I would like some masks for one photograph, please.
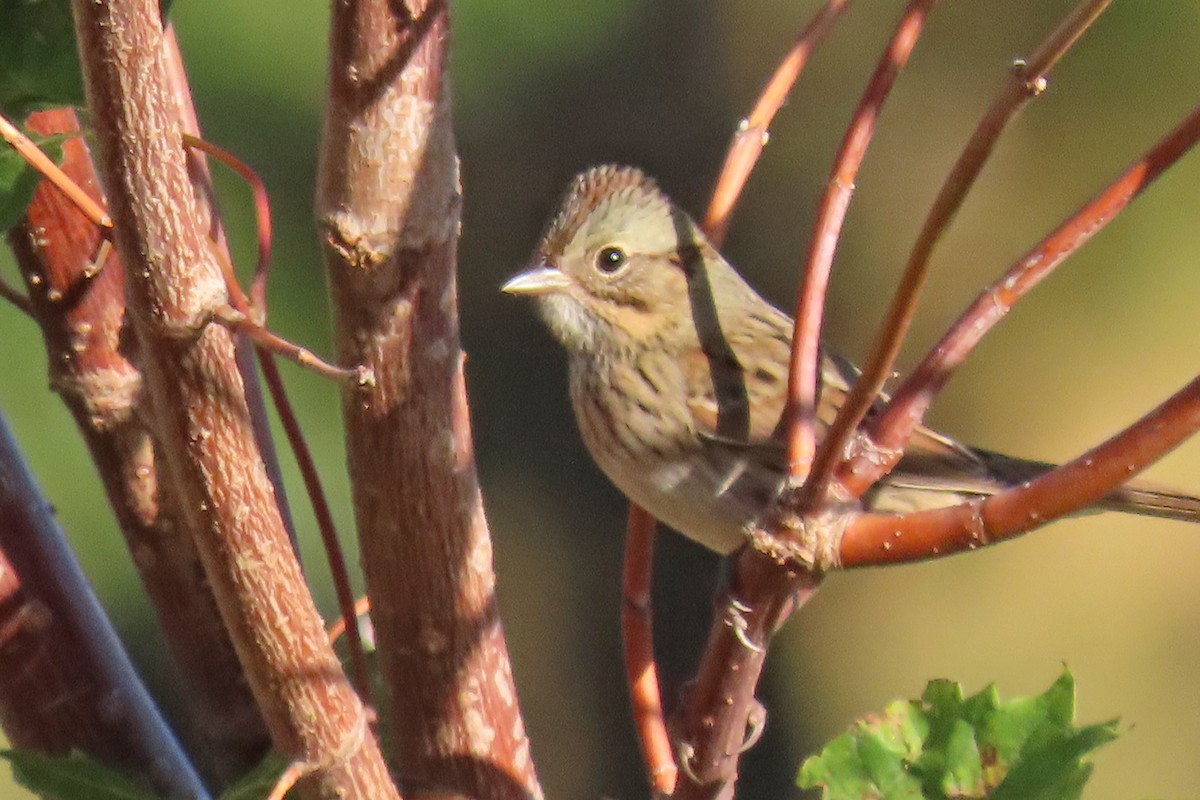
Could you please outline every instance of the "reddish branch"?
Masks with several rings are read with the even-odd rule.
[[[815,225],[803,274],[797,310],[789,372],[787,446],[790,477],[798,485],[808,477],[817,443],[816,409],[821,354],[819,341],[828,279],[845,215],[853,192],[855,179],[873,135],[880,112],[898,73],[903,68],[916,44],[930,9],[937,0],[911,0],[873,73],[854,113],[839,150]],[[824,495],[819,479],[805,484],[805,496],[810,503]]]
[[[815,573],[782,563],[756,549],[747,549],[737,558],[731,588],[718,604],[719,617],[711,628],[698,676],[688,692],[678,730],[678,756],[681,779],[673,797],[679,800],[732,797],[740,756],[756,739],[765,721],[754,695],[771,636],[788,616],[814,594],[821,578]]]
[[[127,357],[128,343],[121,340],[124,317],[123,265],[100,231],[55,184],[40,185],[22,223],[9,232],[9,240],[28,289],[31,314],[41,328],[47,350],[51,386],[60,394],[80,429],[175,661],[185,679],[190,713],[204,746],[206,764],[220,780],[230,780],[256,764],[268,745],[266,730],[252,700],[200,564],[199,554],[171,498],[170,487],[160,482],[152,440],[139,413],[141,375]],[[99,208],[104,208],[85,141],[80,137],[64,142],[63,174]],[[34,113],[27,122],[31,130],[46,135],[79,131],[73,110]]]
[[[901,385],[870,431],[871,447],[885,457],[868,457],[862,453],[843,465],[838,478],[857,496],[895,463],[886,455],[898,453],[923,417],[933,399],[986,333],[1002,319],[1016,302],[1109,223],[1129,203],[1200,140],[1200,106],[1196,107],[1182,122],[1096,196],[1026,254],[1000,278],[985,289]]]
[[[201,225],[186,168],[184,151],[163,56],[163,34],[158,3],[148,0],[105,3],[77,0],[72,4],[89,103],[119,249],[131,262],[126,264],[127,312],[137,338],[152,420],[165,466],[179,492],[180,507],[192,526],[205,570],[276,749],[311,770],[300,786],[311,797],[368,798],[396,797],[374,737],[367,728],[365,711],[342,673],[296,561],[254,434],[229,331],[209,322],[227,297],[217,259]]]
[[[633,716],[651,787],[656,794],[669,795],[675,790],[677,769],[666,725],[653,647],[651,589],[653,552],[656,533],[656,521],[650,513],[631,503],[626,535],[624,563],[622,575],[623,601],[621,620],[626,677],[629,688]]]
[[[846,446],[889,378],[913,317],[928,271],[933,250],[977,179],[1002,131],[1028,101],[1045,90],[1047,73],[1107,7],[1112,0],[1085,0],[1047,39],[1028,61],[1017,61],[1004,88],[996,95],[939,191],[908,258],[902,278],[860,376],[833,422],[812,467],[810,498],[825,496],[831,477],[851,482],[849,497],[858,497],[893,466],[904,442],[897,443],[886,453],[859,454],[842,463]]]
[[[742,120],[732,140],[703,222],[703,228],[708,239],[719,249],[725,237],[732,212],[751,173],[768,140],[770,124],[782,106],[816,46],[824,39],[849,4],[849,0],[828,0],[801,32],[764,87],[750,114]]]
[[[527,798],[541,795],[523,726],[496,601],[491,546],[477,481],[462,367],[454,277],[461,202],[448,87],[445,77],[449,14],[445,3],[350,0],[333,5],[329,96],[316,205],[334,311],[336,345],[341,363],[364,364],[376,373],[374,387],[344,390],[343,407],[355,513],[383,676],[392,691],[384,711],[393,731],[402,783],[414,793],[448,793],[477,798]]]
[[[840,543],[841,567],[852,567],[920,560],[993,544],[1031,530],[1090,505],[1200,431],[1200,377],[1196,378],[1157,408],[1120,433],[1076,459],[1020,487],[969,503],[901,516],[872,514],[859,515],[850,522]]]

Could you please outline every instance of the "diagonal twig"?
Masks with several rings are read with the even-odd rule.
[[[796,484],[807,478],[816,448],[816,408],[820,363],[820,334],[826,290],[833,259],[857,173],[873,135],[882,106],[896,78],[915,46],[928,13],[937,0],[912,0],[906,9],[860,100],[839,150],[827,189],[822,201],[810,245],[797,307],[789,374],[786,439],[790,478]]]
[[[923,417],[933,399],[986,333],[1004,317],[1015,303],[1097,233],[1148,186],[1200,140],[1200,108],[1199,104],[1187,117],[1103,190],[1031,250],[979,296],[899,387],[891,401],[871,429],[872,447],[885,454],[898,452]],[[839,473],[839,481],[858,495],[877,479],[871,465],[883,459],[864,455],[847,463]]]
[[[992,544],[1020,534],[1091,505],[1200,430],[1200,375],[1128,428],[1079,457],[1019,487],[963,504],[905,515],[863,514],[850,521],[839,544],[841,566],[845,568],[928,559]]]
[[[1017,61],[1007,83],[991,104],[949,174],[931,208],[908,258],[901,280],[860,375],[842,406],[816,456],[806,487],[809,498],[814,500],[826,496],[831,479],[851,437],[878,396],[892,370],[914,315],[918,299],[928,274],[932,252],[984,166],[1003,130],[1029,100],[1041,94],[1046,86],[1046,74],[1108,6],[1112,0],[1085,0],[1054,31],[1027,62]],[[887,471],[882,466],[855,462],[855,480],[860,492]]]
[[[849,4],[849,0],[828,0],[803,29],[764,87],[750,114],[741,121],[731,142],[702,226],[707,237],[715,247],[720,247],[725,237],[733,209],[769,137],[769,127],[805,66],[812,51],[824,38]]]
[[[26,161],[64,193],[94,224],[106,231],[111,231],[114,223],[103,207],[90,197],[73,181],[23,133],[4,116],[0,114],[0,136],[23,157]]]

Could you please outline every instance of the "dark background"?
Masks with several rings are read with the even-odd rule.
[[[623,501],[587,459],[566,402],[564,360],[524,302],[498,294],[500,282],[522,265],[568,177],[585,166],[611,160],[640,164],[687,209],[700,215],[735,124],[817,2],[717,2],[461,0],[454,4],[453,88],[466,203],[458,282],[477,450],[495,547],[503,613],[537,765],[550,798],[635,797],[645,794],[623,686],[617,621]],[[776,640],[762,694],[771,714],[764,742],[743,761],[742,798],[792,798],[795,767],[818,744],[897,696],[916,696],[933,676],[964,681],[969,692],[995,680],[1006,697],[1043,690],[1066,663],[1079,677],[1081,722],[1122,716],[1124,736],[1101,753],[1089,798],[1190,797],[1200,779],[1197,759],[1181,758],[1200,711],[1199,528],[1108,515],[1065,522],[1003,547],[926,565],[836,575]],[[1200,284],[1200,160],[1191,155],[1009,317],[956,378],[932,412],[935,425],[977,444],[1046,460],[1064,460],[1136,418],[1198,372]],[[904,363],[911,364],[982,286],[1186,114],[1200,95],[1200,7],[1192,0],[1117,4],[1056,71],[1049,90],[1014,123],[936,258],[937,269]],[[328,8],[322,3],[177,2],[174,12],[206,135],[257,168],[271,192],[277,229],[270,316],[275,330],[320,352],[329,352],[329,323],[311,212],[324,83]],[[1068,2],[964,0],[939,9],[885,112],[863,172],[836,265],[826,331],[833,346],[859,361],[935,188],[1015,57],[1027,54],[1072,4]],[[903,3],[859,3],[816,59],[774,127],[771,143],[736,216],[725,252],[770,299],[792,306],[798,266],[840,133]],[[32,323],[0,310],[1,402],[110,612],[157,690],[169,692],[173,677],[89,461],[61,405],[47,394],[43,350]],[[690,674],[708,622],[716,559],[672,535],[661,538],[658,631],[669,700]],[[335,386],[289,366],[284,369],[350,548],[353,544]],[[286,464],[308,565],[326,613],[335,614],[311,519],[291,463]],[[240,261],[252,261],[251,216],[243,187],[222,174],[223,206]],[[1150,472],[1154,478],[1200,490],[1200,444],[1190,443]]]

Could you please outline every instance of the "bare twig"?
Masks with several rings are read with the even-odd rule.
[[[955,506],[899,516],[874,514],[859,515],[849,523],[840,543],[840,564],[845,568],[928,559],[992,544],[1028,531],[1093,504],[1200,430],[1200,375],[1164,403],[1115,436],[1081,456],[1028,483],[990,497]]]
[[[657,522],[650,514],[635,504],[631,504],[626,536],[624,565],[622,574],[623,600],[621,619],[626,675],[631,697],[632,712],[651,786],[658,795],[670,795],[674,790],[677,778],[677,771],[665,722],[653,649],[651,596],[652,560]]]
[[[798,36],[763,89],[752,111],[739,125],[730,144],[722,170],[716,182],[712,197],[702,226],[708,239],[718,248],[723,243],[733,209],[769,137],[769,127],[805,66],[812,51],[825,37],[849,4],[849,0],[828,0],[812,18]]]
[[[0,298],[14,306],[19,311],[27,315],[32,316],[33,312],[33,307],[29,298],[14,287],[10,285],[0,276]]]
[[[0,136],[21,155],[24,159],[57,187],[97,226],[110,231],[114,224],[106,211],[89,196],[73,181],[23,133],[1,114],[0,116]]]
[[[258,243],[256,267],[249,297],[242,293],[236,275],[231,272],[227,277],[232,295],[252,309],[254,323],[264,325],[267,311],[265,300],[266,283],[269,271],[272,240],[272,221],[268,194],[262,180],[252,168],[227,150],[200,138],[184,133],[183,140],[187,147],[200,150],[212,156],[238,174],[251,190],[254,204]]]
[[[827,284],[842,225],[853,190],[855,178],[873,134],[880,111],[898,73],[906,63],[917,41],[928,13],[937,0],[911,0],[871,78],[853,116],[836,158],[827,190],[821,203],[804,270],[798,303],[789,371],[787,425],[786,433],[789,473],[793,483],[799,484],[808,477],[816,446],[816,405],[820,363],[820,335]],[[806,488],[805,497],[811,501],[815,497]]]
[[[1096,196],[1014,264],[1005,274],[984,290],[900,386],[889,404],[871,428],[872,447],[881,451],[883,457],[871,457],[859,468],[857,459],[848,463],[839,474],[839,480],[853,492],[860,493],[878,477],[871,465],[879,461],[889,469],[894,459],[886,458],[886,454],[898,452],[921,420],[933,399],[983,337],[1004,317],[1015,303],[1102,229],[1152,182],[1200,141],[1200,106],[1197,106],[1184,120]]]
[[[1015,64],[1007,83],[992,102],[946,179],[924,223],[911,252],[896,292],[860,375],[843,404],[816,456],[809,483],[812,498],[824,496],[838,463],[842,461],[847,443],[878,396],[892,370],[914,315],[918,299],[928,274],[932,252],[981,171],[1002,131],[1030,99],[1041,94],[1046,84],[1046,75],[1112,0],[1085,0],[1048,38],[1027,62],[1020,61]],[[850,465],[843,465],[837,475],[853,475],[855,497],[887,471],[876,459],[860,456]]]

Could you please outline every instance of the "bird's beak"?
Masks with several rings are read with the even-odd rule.
[[[547,294],[567,288],[570,284],[570,280],[561,270],[543,263],[538,263],[529,269],[518,274],[507,281],[501,288],[503,292],[516,295],[525,295],[538,296]]]

